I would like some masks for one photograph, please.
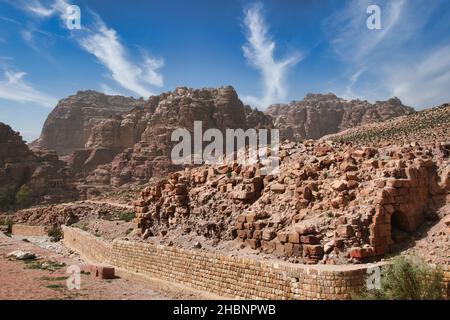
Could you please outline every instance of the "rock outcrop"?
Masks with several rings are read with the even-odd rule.
[[[137,214],[136,225],[141,236],[149,241],[158,241],[184,247],[192,247],[200,241],[203,248],[233,252],[243,250],[244,254],[256,254],[285,259],[293,262],[310,263],[343,264],[351,262],[372,261],[392,252],[420,252],[430,262],[448,264],[450,200],[450,139],[448,105],[438,107],[375,124],[363,126],[316,141],[284,142],[279,153],[281,165],[278,175],[263,175],[262,162],[245,166],[234,162],[219,166],[202,166],[173,173],[165,179],[154,182],[144,189],[135,204]]]
[[[32,169],[37,161],[37,157],[29,149],[18,132],[14,132],[10,126],[0,123],[0,192],[5,193],[8,189],[16,190],[22,186],[31,177]]]
[[[279,128],[281,136],[292,141],[300,141],[306,139],[317,139],[325,135],[338,132],[346,129],[369,123],[386,121],[388,119],[408,114],[413,113],[414,109],[404,106],[398,98],[393,98],[386,101],[378,101],[373,104],[366,101],[357,100],[347,101],[330,93],[328,94],[308,94],[302,101],[294,101],[288,104],[276,104],[269,107],[266,113],[272,117],[274,122],[275,127]]]
[[[27,202],[31,203],[36,202],[49,202],[65,200],[76,198],[77,194],[74,184],[72,170],[66,166],[64,162],[59,160],[55,152],[47,150],[39,150],[33,153],[26,145],[19,133],[15,132],[7,125],[0,123],[0,182],[1,206],[5,208],[13,205],[16,200],[16,195],[20,188],[25,185],[29,188],[27,192]]]
[[[107,147],[109,142],[111,147],[119,145],[125,149],[115,156],[111,163],[105,164],[96,168],[87,178],[87,185],[100,185],[109,184],[117,186],[130,182],[146,183],[151,177],[159,177],[182,168],[173,164],[171,160],[171,152],[174,145],[178,143],[171,140],[172,131],[183,127],[193,134],[194,121],[202,121],[202,131],[212,128],[219,129],[222,133],[228,128],[240,128],[245,130],[249,128],[272,128],[271,119],[261,112],[244,105],[239,99],[237,94],[232,87],[224,87],[216,89],[189,89],[181,86],[174,91],[152,97],[141,107],[136,108],[127,114],[99,122],[93,129],[93,133],[89,142],[98,146]],[[111,139],[111,137],[120,137],[124,139]]]
[[[96,140],[90,140],[93,129],[100,121],[113,118],[118,115],[128,112],[134,108],[143,104],[143,99],[138,100],[119,96],[110,96],[93,91],[79,91],[78,93],[60,101],[56,107],[49,115],[44,125],[40,138],[30,145],[34,148],[38,148],[55,150],[60,155],[67,155],[77,149],[96,146]],[[109,138],[106,127],[104,133],[97,132],[96,135],[103,134],[105,135],[104,143]]]
[[[228,128],[280,128],[282,137],[296,141],[310,137],[315,138],[363,123],[378,121],[412,112],[412,108],[404,107],[398,99],[393,99],[372,105],[362,101],[354,101],[348,102],[333,95],[317,95],[309,94],[302,102],[294,102],[289,105],[275,105],[269,108],[266,114],[243,104],[232,87],[223,87],[215,89],[192,89],[181,87],[173,91],[154,96],[145,101],[115,96],[109,96],[91,91],[80,92],[75,95],[61,101],[46,121],[41,137],[32,144],[32,148],[53,148],[60,154],[67,154],[64,158],[77,175],[81,192],[87,196],[93,190],[97,191],[130,183],[145,183],[152,177],[159,177],[182,168],[171,161],[171,151],[176,142],[171,141],[171,134],[175,129],[184,128],[193,133],[194,121],[202,121],[203,130],[214,128],[223,132]]]

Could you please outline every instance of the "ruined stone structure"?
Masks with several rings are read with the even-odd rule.
[[[275,105],[269,108],[266,114],[244,105],[232,87],[223,87],[215,89],[192,89],[181,87],[174,91],[139,100],[117,96],[109,96],[92,91],[81,91],[74,95],[62,100],[49,116],[45,124],[40,138],[31,144],[34,149],[45,148],[56,150],[59,155],[63,155],[68,164],[77,174],[79,190],[84,198],[122,185],[146,183],[151,177],[162,177],[168,173],[180,170],[180,166],[173,165],[170,159],[170,153],[175,142],[171,141],[171,133],[178,128],[185,128],[192,132],[194,121],[203,121],[203,129],[216,128],[223,132],[226,128],[255,129],[276,127],[281,129],[282,137],[297,140],[308,138],[315,138],[363,123],[383,120],[412,112],[412,108],[404,107],[398,99],[377,103],[373,105],[363,101],[346,101],[331,94],[326,95],[312,94],[307,95],[304,100],[287,105]]]
[[[21,236],[47,236],[49,227],[43,226],[33,226],[17,224],[12,225],[12,229],[11,233],[14,235]]]
[[[197,234],[213,240],[238,240],[255,250],[278,257],[287,257],[293,262],[339,264],[380,256],[393,251],[427,220],[440,218],[435,216],[438,209],[450,201],[449,160],[442,151],[442,144],[426,146],[410,145],[402,147],[390,146],[382,148],[361,147],[308,141],[302,148],[293,142],[282,146],[280,172],[279,176],[261,176],[260,165],[243,166],[236,163],[215,167],[206,166],[178,172],[145,189],[136,203],[137,225],[144,237],[168,237],[175,242],[185,234]]]
[[[118,240],[111,242],[104,241],[82,230],[63,226],[64,236],[64,243],[68,248],[77,252],[88,261],[92,263],[106,263],[128,271],[150,277],[183,284],[228,298],[249,299],[304,299],[313,300],[327,299],[331,300],[342,299],[350,299],[352,295],[366,284],[367,268],[381,267],[385,264],[333,266],[323,265],[303,265],[280,262],[270,262],[222,255],[218,253],[211,253],[152,244]],[[447,295],[450,278],[450,269],[444,266],[444,289]]]

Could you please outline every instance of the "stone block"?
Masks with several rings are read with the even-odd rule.
[[[272,230],[264,230],[262,234],[262,239],[268,241],[269,241],[275,238],[276,237],[276,233]]]
[[[312,235],[309,235],[305,236],[301,236],[300,239],[300,243],[307,244],[315,245],[320,243],[320,241],[316,236]]]
[[[300,242],[300,235],[296,232],[291,232],[293,233],[289,233],[288,238],[288,242],[294,244],[299,244]]]

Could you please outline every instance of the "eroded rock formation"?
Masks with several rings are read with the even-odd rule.
[[[386,101],[378,101],[373,104],[366,101],[354,100],[348,101],[338,97],[331,93],[329,94],[308,94],[302,101],[294,101],[288,104],[276,104],[269,107],[266,114],[272,116],[275,126],[281,130],[281,135],[285,138],[294,141],[300,141],[306,139],[317,139],[325,135],[338,132],[346,129],[369,123],[386,121],[385,120],[414,112],[414,109],[404,106],[398,98],[393,98]]]
[[[16,194],[22,186],[26,185],[30,190],[29,199],[30,203],[35,202],[51,202],[72,199],[76,197],[77,193],[73,182],[73,173],[71,169],[67,167],[65,163],[59,160],[55,152],[47,150],[39,150],[33,153],[26,145],[19,133],[15,132],[7,125],[0,123],[0,189],[5,207],[14,204]]]
[[[241,128],[245,130],[249,128],[272,128],[271,119],[262,113],[243,104],[232,87],[224,87],[216,89],[190,89],[182,87],[174,91],[151,97],[142,107],[136,108],[129,113],[113,120],[104,120],[94,127],[90,142],[95,141],[97,146],[107,147],[108,143],[114,140],[106,139],[102,137],[126,137],[127,143],[123,144],[124,150],[115,156],[112,162],[98,167],[86,178],[89,185],[100,185],[109,184],[117,186],[130,182],[146,182],[152,177],[160,177],[169,172],[182,168],[173,164],[171,160],[171,151],[176,142],[171,141],[171,133],[178,128],[184,128],[193,133],[194,121],[202,121],[203,130],[215,128],[223,132],[228,128]]]
[[[60,155],[65,155],[69,154],[75,150],[87,147],[96,147],[96,141],[90,140],[93,129],[100,121],[112,118],[116,116],[131,111],[134,107],[142,105],[144,101],[120,96],[110,96],[89,90],[87,91],[80,91],[76,94],[61,100],[48,117],[44,125],[40,138],[30,145],[34,148],[39,148],[55,150]],[[104,136],[110,138],[105,128]]]
[[[215,89],[192,89],[181,87],[173,91],[154,96],[145,101],[115,96],[109,96],[91,91],[79,92],[75,95],[61,101],[46,121],[41,137],[32,144],[33,148],[53,148],[60,154],[67,154],[64,159],[77,175],[79,188],[82,194],[86,196],[129,183],[146,183],[151,177],[161,177],[182,168],[171,161],[171,151],[176,142],[171,141],[171,133],[178,128],[186,128],[189,132],[193,131],[194,121],[202,121],[203,129],[216,128],[223,132],[228,128],[279,128],[283,137],[296,141],[310,137],[315,138],[363,123],[378,121],[412,112],[412,108],[404,107],[398,99],[393,99],[372,105],[364,101],[354,101],[348,102],[333,95],[307,95],[304,100],[286,105],[275,105],[269,108],[266,114],[244,105],[232,87],[223,87]]]

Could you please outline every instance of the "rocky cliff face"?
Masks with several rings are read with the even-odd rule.
[[[37,160],[36,156],[29,150],[19,133],[15,132],[7,125],[0,123],[0,193],[6,193],[10,189],[16,190],[30,178],[30,168],[34,165]]]
[[[393,98],[386,101],[378,101],[373,104],[366,101],[355,100],[347,101],[336,96],[330,93],[325,95],[319,94],[308,94],[302,101],[294,101],[288,104],[277,104],[269,107],[266,113],[272,117],[276,127],[280,129],[281,136],[287,139],[297,141],[305,139],[317,139],[325,135],[338,132],[346,129],[369,123],[384,121],[388,119],[408,114],[414,112],[414,109],[403,105],[398,98]]]
[[[19,133],[15,132],[7,125],[0,122],[0,207],[5,208],[14,205],[16,194],[21,187],[25,185],[29,188],[29,198],[30,202],[54,201],[72,199],[76,197],[77,193],[73,183],[73,172],[67,167],[65,163],[59,160],[55,152],[46,150],[40,150],[34,153],[26,145]]]
[[[121,185],[128,182],[146,182],[151,177],[164,175],[181,167],[173,165],[170,156],[173,147],[177,142],[171,142],[171,133],[178,128],[184,128],[193,133],[194,121],[202,121],[203,129],[216,128],[223,132],[228,128],[267,128],[272,127],[271,119],[263,113],[243,105],[233,87],[224,87],[216,89],[190,89],[183,87],[177,89],[173,92],[164,93],[158,96],[151,97],[143,106],[136,108],[127,114],[113,119],[104,120],[94,127],[89,144],[94,146],[113,147],[119,146],[125,149],[114,158],[111,163],[99,167],[87,177],[88,185],[103,184]]]
[[[32,146],[36,148],[53,148],[60,154],[67,154],[66,159],[69,165],[78,175],[82,191],[104,186],[119,186],[130,182],[145,183],[152,177],[159,177],[181,168],[172,163],[170,158],[172,149],[176,142],[171,142],[171,133],[178,128],[185,128],[192,133],[194,121],[202,121],[203,129],[216,128],[223,132],[228,128],[269,128],[276,127],[281,130],[281,137],[295,141],[307,138],[316,138],[362,124],[379,121],[413,112],[413,109],[403,106],[399,100],[395,98],[384,102],[371,103],[356,100],[348,102],[331,94],[324,95],[314,94],[307,95],[304,100],[286,105],[272,105],[265,114],[244,105],[232,87],[224,87],[213,89],[192,89],[181,87],[174,91],[151,97],[147,101],[115,96],[109,96],[92,91],[79,92],[75,95],[61,101],[46,121],[41,137]]]
[[[60,101],[56,107],[49,115],[44,125],[40,138],[31,144],[32,148],[50,149],[54,150],[60,155],[65,155],[70,153],[77,149],[84,148],[88,145],[92,145],[96,141],[89,141],[93,128],[101,121],[107,119],[111,119],[123,113],[128,112],[137,106],[142,105],[144,101],[118,96],[110,96],[93,91],[81,91],[76,94]],[[104,135],[109,134],[104,131]]]

